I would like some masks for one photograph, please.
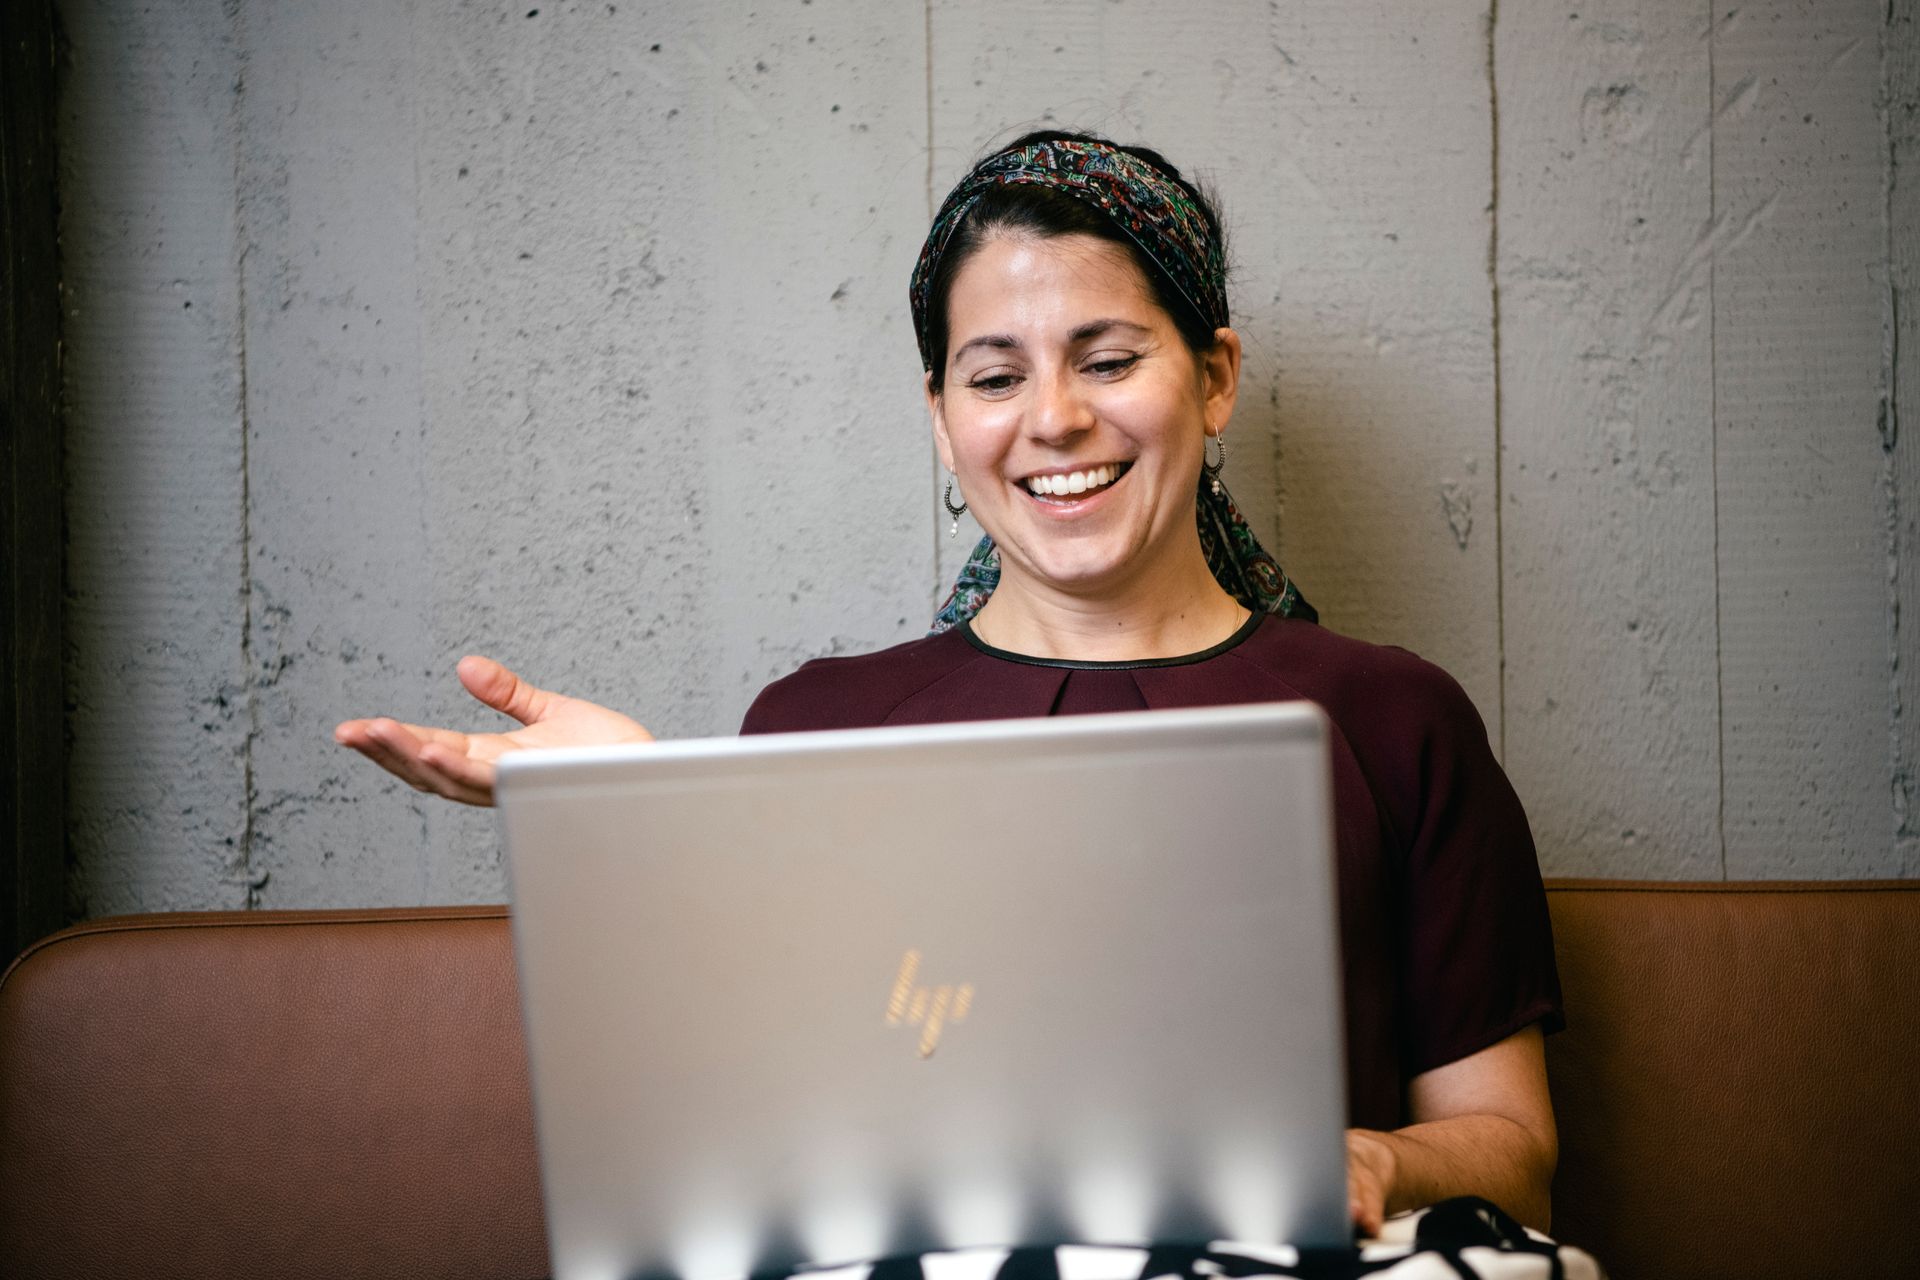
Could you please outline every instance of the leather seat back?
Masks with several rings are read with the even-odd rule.
[[[509,1279],[546,1274],[547,1260],[510,936],[503,907],[385,911],[172,915],[96,921],[37,943],[0,980],[0,1258],[9,1277],[436,1276]],[[1920,1237],[1899,1228],[1920,1187],[1920,884],[1684,885],[1566,881],[1549,886],[1570,1027],[1547,1042],[1563,1154],[1555,1189],[1555,1235],[1588,1248],[1619,1278],[1920,1275]]]
[[[0,1260],[8,1277],[491,1277],[525,1279],[548,1271],[517,991],[505,908],[167,915],[102,921],[52,936],[24,954],[0,984]]]
[[[1920,1201],[1920,883],[1675,884],[1552,881],[1549,893],[1569,1026],[1547,1042],[1549,1072],[1561,1138],[1561,1164],[1554,1190],[1554,1235],[1593,1252],[1617,1280],[1665,1277],[1920,1276],[1920,1235],[1899,1225]]]

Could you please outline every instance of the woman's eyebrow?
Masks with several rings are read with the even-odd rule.
[[[1104,334],[1115,329],[1125,329],[1143,333],[1152,332],[1148,327],[1129,320],[1118,318],[1106,318],[1090,321],[1074,328],[1069,335],[1069,342],[1078,343]]]
[[[1086,322],[1074,328],[1068,335],[1069,344],[1078,344],[1117,329],[1123,329],[1141,333],[1152,332],[1147,326],[1122,318],[1103,318]],[[980,347],[998,350],[1019,350],[1023,344],[1014,335],[1002,333],[983,335],[970,339],[955,350],[951,359],[956,360],[973,348]]]
[[[1022,345],[1014,335],[1002,333],[978,336],[969,340],[956,349],[950,358],[956,361],[963,355],[975,347],[983,347],[998,350],[1017,350]]]

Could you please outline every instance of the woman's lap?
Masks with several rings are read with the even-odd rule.
[[[1374,1280],[1604,1280],[1604,1272],[1589,1254],[1528,1231],[1504,1212],[1480,1199],[1462,1198],[1388,1221],[1381,1237],[1350,1250],[1314,1251],[1248,1246],[1131,1248],[1078,1246],[936,1253],[806,1273],[803,1280],[1158,1280],[1256,1280],[1261,1277],[1295,1277],[1330,1280],[1364,1277]]]

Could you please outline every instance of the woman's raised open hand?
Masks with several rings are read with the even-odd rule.
[[[472,805],[492,805],[497,759],[512,750],[650,742],[653,735],[635,721],[606,707],[534,687],[497,662],[477,655],[462,658],[456,670],[461,683],[478,701],[521,722],[522,728],[506,733],[469,733],[402,723],[385,717],[344,721],[335,730],[336,741],[363,754],[418,790]]]

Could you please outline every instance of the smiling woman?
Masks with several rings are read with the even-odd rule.
[[[1239,343],[1231,329],[1218,330],[1204,354],[1191,352],[1125,248],[1081,234],[1047,238],[1013,231],[996,235],[973,254],[952,289],[947,312],[956,338],[944,391],[927,390],[938,449],[999,549],[1003,576],[973,621],[975,633],[1005,647],[1051,657],[1158,658],[1193,652],[1231,634],[1251,612],[1214,581],[1201,550],[1194,507],[1205,439],[1221,435],[1231,415],[1238,381]],[[1120,635],[1103,617],[1115,606],[1152,624]]]
[[[1207,437],[1222,442],[1237,392],[1241,344],[1229,325],[1225,238],[1217,215],[1203,192],[1152,149],[1118,147],[1087,135],[1045,131],[1027,135],[985,159],[951,192],[937,214],[910,285],[910,294],[938,442],[950,471],[956,466],[943,411],[964,412],[970,400],[1011,400],[1024,389],[1031,405],[1035,373],[1019,364],[1039,357],[1045,334],[1017,334],[992,322],[997,315],[1011,323],[1046,306],[1061,312],[1071,292],[1079,309],[1063,337],[1074,345],[1085,380],[1117,384],[1145,365],[1144,387],[1198,399],[1198,416],[1173,412],[1167,419],[1192,418],[1189,430],[1178,429],[1198,470]],[[1201,554],[1215,584],[1251,612],[1315,618],[1313,612],[1263,549],[1224,491],[1215,463],[1191,504]],[[940,631],[974,615],[1000,582],[1002,559],[991,521],[982,520],[987,532],[934,624]],[[1173,570],[1219,609],[1205,575],[1196,572],[1183,534],[1163,522],[1157,557],[1137,569]],[[1037,468],[1026,487],[1037,496],[1071,497],[1074,468],[1064,465]],[[950,370],[977,396],[944,394]],[[1149,647],[1176,653],[1191,649],[1168,635]],[[981,363],[997,350],[1009,358],[1005,370]],[[1178,378],[1181,347],[1192,361],[1191,377]],[[1124,656],[1143,657],[1142,637],[1135,636]],[[975,325],[953,347],[951,335],[963,324]],[[1131,461],[1100,463],[1116,473],[1130,469]],[[1170,408],[1164,404],[1146,412],[1150,423]],[[1073,409],[1070,398],[1040,407]],[[1171,442],[1177,471],[1182,443]],[[1106,402],[1121,409],[1125,393]],[[1008,288],[1024,294],[1023,309]]]
[[[1220,222],[1203,195],[1159,155],[1080,134],[1032,134],[984,159],[951,193],[936,217],[910,286],[934,439],[954,485],[987,531],[926,638],[871,655],[813,661],[760,693],[742,728],[754,733],[1310,699],[1330,717],[1346,1009],[1351,1210],[1360,1228],[1377,1232],[1385,1214],[1478,1194],[1543,1227],[1556,1148],[1540,1035],[1560,1024],[1560,1000],[1542,886],[1527,823],[1469,699],[1446,673],[1410,654],[1325,631],[1240,517],[1205,456],[1230,427],[1239,383],[1242,346],[1230,323]],[[494,762],[509,749],[644,740],[647,731],[625,715],[530,687],[494,662],[468,657],[458,675],[477,699],[523,722],[516,733],[471,735],[378,719],[342,723],[336,736],[420,789],[474,803],[491,802]]]

